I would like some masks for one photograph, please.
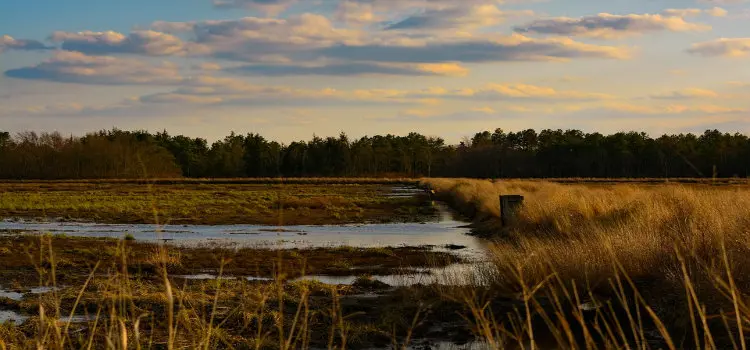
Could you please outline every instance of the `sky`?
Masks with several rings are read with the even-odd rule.
[[[217,140],[231,133],[257,133],[285,143],[344,132],[353,137],[388,133],[402,135],[415,131],[454,142],[481,130],[576,129],[592,132],[644,131],[654,136],[716,129],[750,134],[750,3],[746,0],[223,0],[137,0],[121,1],[65,0],[4,0],[0,17],[0,131],[54,131],[74,135],[110,128],[167,132]]]

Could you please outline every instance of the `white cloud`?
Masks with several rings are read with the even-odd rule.
[[[38,117],[59,117],[106,114],[111,112],[122,111],[139,105],[135,99],[129,98],[118,103],[110,104],[87,104],[75,102],[39,104],[29,105],[21,107],[17,107],[0,109],[0,116],[15,117],[25,116]]]
[[[384,75],[423,76],[464,76],[468,75],[468,69],[456,63],[411,64],[378,63],[360,62],[342,63],[302,64],[257,64],[235,67],[226,70],[234,74],[262,76],[303,76],[318,75],[341,76]]]
[[[693,88],[685,89],[663,93],[654,94],[649,97],[656,99],[688,99],[711,98],[718,98],[719,94],[714,91],[705,89]]]
[[[688,52],[693,54],[710,57],[714,56],[735,57],[743,57],[750,54],[750,38],[720,38],[715,40],[693,44],[688,50]]]
[[[492,114],[496,113],[495,109],[486,106],[484,107],[476,107],[471,109],[471,111],[475,112],[479,112],[483,113]]]
[[[201,104],[206,103],[254,103],[259,104],[286,101],[294,101],[304,103],[304,101],[325,101],[332,104],[354,102],[381,103],[436,104],[445,99],[451,99],[485,101],[520,100],[547,101],[594,101],[615,99],[611,95],[568,90],[557,90],[547,87],[523,84],[489,84],[479,88],[447,89],[438,87],[418,90],[372,89],[339,90],[329,88],[307,89],[279,86],[267,86],[255,85],[236,78],[201,75],[184,81],[181,87],[168,93],[161,93],[141,97],[143,103],[172,103],[176,102]]]
[[[408,94],[412,96],[440,98],[441,97],[450,98],[477,99],[495,99],[499,100],[508,99],[525,99],[548,100],[602,100],[613,99],[615,96],[599,93],[593,93],[569,90],[559,90],[549,87],[525,84],[488,84],[482,87],[474,89],[475,88],[454,89],[450,90],[441,88],[433,88],[411,93]]]
[[[525,60],[552,60],[563,61],[582,57],[623,59],[629,57],[629,49],[580,43],[567,38],[534,39],[518,34],[507,36],[490,33],[471,35],[458,35],[452,32],[443,32],[439,35],[409,35],[398,30],[374,31],[338,27],[325,16],[314,14],[303,14],[281,19],[250,17],[234,20],[187,22],[155,22],[151,27],[159,31],[190,36],[193,43],[205,48],[215,58],[257,63],[282,63],[295,66],[312,65],[340,65],[355,62],[449,63],[514,61]],[[467,23],[459,18],[443,17],[440,21],[462,26],[473,21],[483,22],[475,16],[466,16]],[[377,6],[376,2],[365,2],[369,6]],[[434,11],[453,11],[448,8]],[[428,27],[432,26],[437,22],[431,22]]]
[[[609,103],[604,108],[609,110],[625,112],[637,114],[651,114],[656,115],[661,114],[665,115],[670,114],[699,113],[708,114],[722,114],[745,113],[749,110],[742,108],[714,105],[678,105],[678,104],[662,106],[642,105],[638,105],[623,103]]]
[[[712,7],[714,8],[706,9],[691,8],[681,9],[668,9],[661,12],[662,16],[673,17],[681,17],[681,18],[698,16],[703,14],[714,17],[725,17],[728,13],[728,11],[720,7]]]
[[[708,14],[715,17],[725,17],[729,14],[727,10],[720,7],[714,7],[714,8],[706,10],[704,11]]]
[[[517,34],[510,36],[489,35],[485,36],[476,36],[465,39],[455,39],[447,40],[433,39],[404,42],[388,42],[357,45],[339,45],[319,50],[320,55],[328,58],[361,61],[392,62],[433,63],[446,62],[492,62],[515,61],[566,61],[577,58],[627,59],[631,56],[628,48],[587,44],[575,41],[569,38],[558,38],[536,39]]]
[[[501,10],[495,5],[490,4],[468,5],[458,3],[458,5],[450,7],[433,9],[427,9],[421,12],[393,22],[387,25],[385,29],[394,30],[439,30],[443,31],[450,30],[469,30],[480,27],[484,27],[496,25],[502,22],[508,17],[527,16],[534,16],[533,11],[505,11]]]
[[[201,62],[203,63],[196,64],[192,66],[193,69],[201,71],[219,71],[223,69],[223,68],[220,64],[213,62]]]
[[[339,4],[335,16],[337,20],[351,24],[367,24],[375,22],[382,21],[384,17],[381,15],[376,13],[372,4],[368,3],[363,3],[356,1],[342,0]]]
[[[216,20],[197,22],[155,22],[151,27],[157,30],[173,33],[184,33],[191,34],[194,43],[206,48],[212,55],[219,58],[253,62],[263,62],[284,60],[285,56],[300,51],[326,47],[337,44],[358,42],[362,32],[340,28],[336,28],[330,20],[324,16],[316,14],[303,14],[281,19],[250,17],[235,20]]]
[[[711,4],[716,5],[735,5],[743,3],[745,3],[749,0],[698,0],[699,3]]]
[[[726,84],[729,85],[733,87],[742,88],[750,87],[750,82],[734,81],[730,81]]]

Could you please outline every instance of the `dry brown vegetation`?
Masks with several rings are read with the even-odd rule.
[[[3,238],[1,244],[11,246],[11,252],[0,260],[6,270],[0,271],[0,281],[16,284],[21,291],[28,282],[17,276],[35,277],[41,285],[59,287],[40,295],[27,294],[19,301],[0,297],[0,306],[32,316],[21,325],[0,324],[0,349],[48,348],[53,349],[212,348],[271,349],[346,348],[383,348],[406,341],[410,334],[423,337],[447,315],[454,318],[462,308],[456,302],[443,302],[433,288],[423,287],[392,290],[389,286],[368,277],[370,273],[396,273],[403,268],[448,265],[453,259],[448,253],[432,252],[425,248],[343,248],[272,251],[266,250],[225,250],[183,249],[124,241],[46,236],[36,237],[22,236],[15,238]],[[288,279],[307,273],[339,275],[344,268],[351,275],[353,268],[362,274],[352,285],[327,285],[313,281],[292,281]],[[447,325],[435,338],[469,337],[468,325],[464,322]],[[200,272],[210,267],[219,278],[210,280],[189,280],[174,274]],[[248,274],[271,277],[271,280],[244,280]],[[68,321],[71,315],[77,315],[80,319]],[[370,297],[359,298],[364,293]]]
[[[524,294],[534,289],[536,295],[554,300],[575,295],[579,298],[614,302],[624,298],[648,308],[640,317],[665,327],[663,338],[668,338],[679,347],[697,343],[699,347],[744,347],[742,330],[750,325],[750,311],[747,296],[750,291],[750,189],[743,185],[714,186],[666,184],[658,186],[646,186],[635,183],[600,186],[529,181],[496,181],[456,179],[436,179],[423,181],[442,197],[477,218],[476,230],[495,233],[496,241],[490,247],[494,268],[486,272],[492,276],[494,288]],[[500,229],[498,195],[520,194],[525,196],[525,204],[513,222]]]

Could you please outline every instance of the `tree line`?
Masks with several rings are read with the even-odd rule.
[[[310,140],[283,144],[253,133],[245,135],[233,133],[211,144],[205,139],[169,134],[165,132],[125,131],[115,129],[91,133],[81,137],[65,137],[58,133],[23,132],[14,135],[0,131],[0,179],[67,179],[169,177],[324,177],[443,176],[493,178],[553,178],[576,177],[606,178],[681,177],[750,177],[750,137],[738,133],[732,134],[709,130],[700,135],[690,134],[666,135],[654,138],[640,132],[622,132],[609,135],[571,130],[554,130],[506,132],[501,129],[480,132],[456,145],[448,144],[441,138],[422,135],[414,132],[405,136],[387,135],[369,136],[353,139],[342,133],[337,137],[314,137]]]

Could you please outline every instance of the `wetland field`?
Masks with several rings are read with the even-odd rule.
[[[746,348],[746,335],[750,330],[750,187],[742,180],[724,181],[605,180],[335,179],[30,181],[0,183],[0,349],[50,348],[55,349],[216,349],[389,349],[604,348]],[[499,195],[523,194],[525,202],[510,222],[500,223]]]

